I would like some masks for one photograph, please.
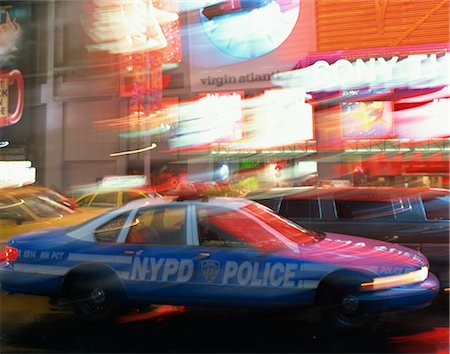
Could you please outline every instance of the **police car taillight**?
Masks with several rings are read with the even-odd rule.
[[[9,246],[6,246],[2,253],[0,257],[2,261],[8,262],[12,262],[16,261],[19,255],[19,253],[17,249],[13,247]]]

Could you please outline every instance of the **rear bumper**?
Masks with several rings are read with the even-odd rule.
[[[60,291],[62,282],[62,276],[58,275],[47,275],[35,273],[28,273],[13,271],[12,267],[7,263],[0,264],[0,286],[2,290],[13,293],[18,293],[40,295],[45,295],[49,296],[58,295]]]

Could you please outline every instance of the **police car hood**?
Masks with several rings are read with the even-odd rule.
[[[349,268],[362,268],[380,275],[389,275],[400,274],[419,269],[423,266],[428,266],[428,261],[425,256],[418,252],[408,248],[391,243],[370,239],[340,234],[329,233],[325,233],[324,238],[320,241],[310,245],[300,246],[300,257],[306,261],[326,263]]]

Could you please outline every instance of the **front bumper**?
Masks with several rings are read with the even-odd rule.
[[[359,294],[358,299],[363,302],[371,303],[374,311],[379,312],[389,312],[406,311],[424,308],[430,305],[432,301],[439,292],[440,286],[439,281],[435,275],[430,272],[428,276],[423,282],[404,286],[395,287],[383,290],[375,291],[370,291]]]

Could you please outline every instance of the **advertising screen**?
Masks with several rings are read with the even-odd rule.
[[[176,129],[176,136],[170,139],[170,148],[174,149],[206,145],[213,143],[228,142],[241,139],[243,132],[241,95],[234,92],[232,93],[214,93],[202,94],[198,99],[180,104],[179,109],[179,123]]]
[[[198,1],[195,8],[189,11],[187,32],[189,40],[191,86],[193,91],[236,90],[248,88],[273,87],[270,80],[272,74],[292,69],[301,56],[316,50],[315,25],[315,5],[313,0],[260,0],[244,1],[222,1],[216,6],[217,1]]]
[[[439,99],[436,99],[408,109],[395,110],[394,114],[396,130],[396,136],[399,138],[420,139],[441,138],[450,136],[450,123],[449,119],[450,115],[450,100],[446,98]]]
[[[342,134],[343,138],[387,138],[395,136],[394,135],[392,110],[390,102],[380,101],[375,101],[371,102],[352,102],[342,104]]]

